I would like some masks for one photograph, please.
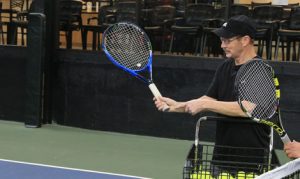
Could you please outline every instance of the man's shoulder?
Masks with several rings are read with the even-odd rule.
[[[228,67],[232,67],[234,62],[233,59],[226,59],[221,63],[220,64],[218,68],[219,70],[222,69],[227,69]]]

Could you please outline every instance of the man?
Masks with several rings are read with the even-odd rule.
[[[296,141],[291,141],[293,142],[290,142],[284,145],[284,150],[287,156],[292,159],[299,158],[300,158],[300,143]]]
[[[211,111],[220,114],[233,117],[237,119],[245,120],[246,114],[241,109],[237,101],[237,95],[234,90],[234,83],[237,72],[242,65],[254,58],[258,58],[254,45],[254,39],[256,31],[254,22],[249,17],[242,15],[231,17],[221,28],[214,31],[215,34],[220,37],[221,43],[221,47],[224,51],[227,58],[217,69],[212,82],[205,95],[196,99],[184,102],[179,102],[169,98],[163,97],[159,97],[155,102],[157,109],[163,111],[166,104],[169,106],[168,112],[184,112],[193,115],[203,111]],[[261,148],[268,149],[269,145],[269,140],[270,128],[264,125],[253,123],[234,122],[229,119],[225,121],[217,121],[216,138],[215,145],[238,147],[257,148]],[[230,161],[240,161],[261,163],[265,162],[263,158],[265,153],[262,151],[257,153],[258,158],[238,158],[230,157]],[[214,159],[219,160],[228,160],[223,157],[217,157],[214,154]],[[219,152],[225,152],[215,150],[214,153]],[[225,153],[229,155],[231,152]]]

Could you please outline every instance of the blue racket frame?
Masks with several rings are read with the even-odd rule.
[[[143,68],[139,70],[134,70],[125,67],[116,61],[108,51],[106,47],[104,42],[107,31],[107,30],[113,26],[117,25],[115,24],[114,24],[108,27],[103,34],[103,41],[102,46],[103,50],[107,57],[113,64],[127,72],[131,75],[139,79],[144,82],[144,83],[149,84],[153,83],[152,74],[152,56],[153,58],[152,52],[152,48],[150,40],[145,31],[144,32],[141,28],[134,24],[129,22],[121,22],[116,24],[126,24],[134,26],[138,29],[143,33],[146,40],[151,50],[149,52],[149,56],[147,65]],[[149,75],[150,75],[149,78],[147,78],[139,74],[140,72],[144,72],[142,71],[148,71]]]

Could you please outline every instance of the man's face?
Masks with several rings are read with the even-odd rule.
[[[234,36],[236,37],[228,38],[220,38],[221,42],[221,47],[224,51],[227,58],[234,58],[234,59],[239,57],[243,49],[243,46],[241,42],[241,36]]]

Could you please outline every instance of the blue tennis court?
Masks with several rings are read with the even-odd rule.
[[[29,163],[25,162],[8,160],[0,159],[0,178],[18,179],[22,178],[23,179],[54,179],[52,178],[59,179],[115,179],[148,179],[144,177],[126,175],[110,173],[87,170],[84,170],[72,168],[68,168],[56,166],[46,165],[34,163]]]

